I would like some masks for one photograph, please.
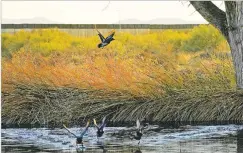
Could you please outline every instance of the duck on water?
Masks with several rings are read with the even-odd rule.
[[[95,119],[93,119],[94,123],[95,127],[96,125],[97,131],[97,138],[102,137],[102,136],[104,133],[104,127],[106,126],[105,119],[106,121],[106,116],[102,119],[102,123],[98,126]]]
[[[63,123],[63,127],[71,134],[76,137],[76,148],[78,145],[82,145],[82,147],[84,147],[83,142],[83,137],[88,130],[90,122],[89,119],[86,125],[84,130],[83,130],[79,136],[78,136],[70,131]]]
[[[136,124],[136,131],[135,135],[130,133],[130,139],[132,139],[139,140],[138,145],[140,144],[140,141],[143,135],[143,132],[148,126],[147,122],[146,124],[142,126],[140,123],[139,119],[137,119]],[[76,137],[76,148],[78,145],[82,145],[82,148],[84,148],[83,141],[83,137],[88,130],[90,123],[89,119],[84,129],[79,136],[78,136],[70,131],[64,124],[63,127],[71,134]],[[101,124],[98,126],[96,122],[96,119],[93,119],[94,125],[96,126],[97,130],[97,138],[102,137],[104,133],[104,129],[106,125],[106,115],[102,120]]]
[[[147,122],[144,126],[141,125],[139,119],[137,119],[136,124],[136,134],[135,135],[130,133],[130,139],[133,140],[131,139],[139,140],[138,145],[140,144],[140,141],[143,135],[143,133],[144,129],[148,127],[148,126]]]

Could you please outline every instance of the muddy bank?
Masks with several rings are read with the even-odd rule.
[[[112,126],[133,123],[137,118],[144,119],[151,123],[171,122],[176,124],[185,122],[188,124],[209,122],[220,123],[242,123],[243,119],[243,92],[230,90],[228,91],[213,91],[209,92],[199,91],[190,91],[178,90],[158,98],[141,97],[137,97],[125,92],[70,88],[52,88],[44,86],[33,86],[17,85],[10,91],[6,92],[2,92],[2,121],[3,125],[15,124],[46,125],[57,127],[64,123],[70,125],[79,125],[83,123],[89,118],[95,118],[99,119],[105,115],[109,115],[107,117]]]

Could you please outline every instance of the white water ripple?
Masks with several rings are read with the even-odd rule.
[[[164,146],[164,147],[168,144],[194,140],[194,141],[199,140],[213,138],[218,138],[236,135],[237,131],[243,129],[243,125],[222,125],[218,126],[190,126],[178,129],[163,129],[159,131],[161,132],[148,131],[143,135],[140,146],[146,146],[150,147],[157,146],[155,147]],[[1,133],[2,141],[2,145],[6,147],[8,145],[32,145],[41,149],[50,150],[75,150],[75,138],[68,134],[65,129],[57,129],[51,130],[46,128],[20,129],[8,128],[10,129],[2,129]],[[123,139],[117,137],[113,134],[124,130],[127,135],[126,131],[129,128],[117,127],[106,127],[104,136],[97,142],[96,131],[95,127],[90,127],[87,133],[84,137],[84,143],[87,148],[99,148],[100,145],[106,145],[110,147],[135,146],[137,146],[138,140],[131,140],[125,137]],[[69,128],[74,133],[79,134],[83,128]]]

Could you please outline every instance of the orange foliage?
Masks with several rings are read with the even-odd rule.
[[[21,31],[14,35],[5,34],[2,48],[4,52],[2,63],[2,89],[6,91],[10,84],[16,84],[21,83],[34,85],[43,84],[56,87],[64,87],[93,88],[107,90],[125,91],[140,96],[160,96],[169,90],[186,89],[204,88],[206,86],[223,89],[222,86],[228,87],[228,83],[232,88],[235,84],[232,65],[230,58],[220,59],[219,55],[227,55],[229,49],[225,41],[219,36],[211,43],[207,42],[215,35],[211,35],[212,31],[219,35],[218,32],[212,29],[206,34],[208,40],[203,43],[199,40],[195,42],[196,36],[201,35],[200,31],[208,31],[206,27],[201,27],[194,30],[192,30],[193,36],[185,32],[178,32],[170,30],[162,32],[156,32],[148,34],[134,35],[126,33],[116,34],[116,40],[107,47],[103,49],[97,49],[97,43],[100,42],[99,37],[79,38],[71,36],[56,29],[42,31],[40,30],[29,32]],[[207,48],[207,53],[205,56],[205,51],[200,52],[201,48]],[[187,50],[193,50],[189,52],[182,51],[183,47]],[[205,39],[203,33],[200,39]]]
[[[153,63],[144,62],[143,60],[134,60],[128,59],[126,60],[116,59],[113,57],[107,57],[99,56],[91,58],[92,57],[83,57],[82,65],[77,65],[74,63],[68,62],[67,55],[63,55],[55,57],[45,57],[39,54],[33,54],[29,52],[18,52],[13,56],[11,60],[7,60],[2,63],[3,68],[2,72],[2,81],[5,83],[44,84],[59,87],[63,86],[67,86],[87,88],[93,87],[93,88],[109,90],[125,90],[133,93],[134,94],[143,94],[147,93],[148,88],[146,88],[146,83],[151,89],[151,85],[154,85],[158,83],[152,78],[155,77],[158,79],[159,75],[158,76],[159,71],[155,70],[156,68]],[[160,79],[167,79],[163,75]],[[151,75],[151,69],[154,72]]]

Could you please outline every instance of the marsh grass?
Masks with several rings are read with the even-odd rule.
[[[138,118],[147,120],[150,122],[169,122],[173,121],[178,122],[184,122],[225,121],[242,121],[243,119],[242,111],[243,103],[243,95],[242,91],[231,90],[218,92],[208,93],[201,91],[194,91],[178,90],[174,91],[174,94],[164,96],[164,97],[156,99],[136,97],[127,93],[114,91],[113,92],[100,90],[65,88],[53,88],[42,86],[31,86],[19,85],[10,93],[3,93],[2,110],[2,123],[9,124],[17,123],[18,124],[42,124],[56,126],[61,126],[63,123],[73,125],[78,125],[84,122],[88,119],[92,119],[94,116],[99,119],[100,119],[107,114],[110,122],[129,122],[134,121]]]
[[[199,26],[190,31],[168,30],[135,35],[120,32],[116,34],[116,40],[103,50],[97,49],[97,45],[100,41],[97,36],[78,38],[56,29],[25,31],[20,31],[15,34],[3,34],[2,45],[3,54],[2,65],[2,122],[8,124],[12,123],[43,124],[59,124],[63,123],[78,124],[87,118],[94,116],[98,118],[108,114],[110,120],[116,122],[133,121],[137,118],[146,118],[152,121],[195,121],[226,120],[242,120],[242,93],[235,91],[235,78],[229,48],[226,42],[217,30],[211,26]]]

